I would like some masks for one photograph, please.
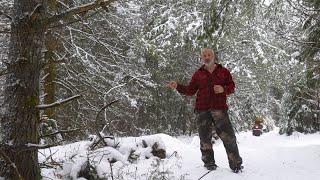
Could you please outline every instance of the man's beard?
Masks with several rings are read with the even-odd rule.
[[[208,60],[210,61],[204,60],[204,65],[208,67],[212,66],[214,64],[214,60]]]

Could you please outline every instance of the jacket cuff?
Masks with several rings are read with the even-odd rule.
[[[179,93],[182,92],[182,85],[178,84],[177,83],[177,88],[176,89]]]

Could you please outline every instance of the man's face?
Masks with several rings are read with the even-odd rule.
[[[203,63],[208,66],[214,64],[214,55],[212,50],[210,49],[204,49],[201,56]]]

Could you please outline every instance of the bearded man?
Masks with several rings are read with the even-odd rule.
[[[223,142],[228,157],[229,165],[233,172],[238,173],[243,168],[242,163],[242,158],[240,157],[235,135],[228,113],[227,96],[235,92],[235,84],[229,70],[217,63],[217,57],[214,51],[209,48],[204,48],[202,51],[201,57],[203,64],[193,75],[191,80],[188,85],[182,85],[172,80],[167,86],[176,90],[183,95],[192,96],[196,94],[195,112],[197,117],[197,124],[200,141],[200,148],[204,165],[209,170],[215,170],[217,167],[214,157],[214,152],[212,146],[212,131],[214,127],[216,131]]]

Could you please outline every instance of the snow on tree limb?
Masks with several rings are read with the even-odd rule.
[[[51,144],[43,144],[45,145],[40,144],[28,143],[27,144],[15,145],[4,143],[0,143],[0,151],[5,150],[13,150],[17,152],[27,151],[37,149],[44,149],[52,147],[59,145],[59,143],[61,143],[61,141],[57,143]]]
[[[52,16],[47,19],[47,23],[50,24],[55,23],[65,18],[75,15],[83,13],[85,13],[96,8],[103,7],[104,7],[110,4],[116,0],[97,0],[94,2],[90,3],[75,7],[68,10],[62,13]]]
[[[73,96],[69,98],[62,100],[60,100],[56,102],[49,104],[42,104],[35,107],[39,108],[40,110],[44,110],[50,108],[51,108],[62,105],[62,104],[66,103],[75,99],[77,99],[81,97],[81,95],[76,95],[74,96]]]
[[[63,134],[73,132],[80,130],[81,129],[77,128],[75,129],[65,130],[61,130],[48,134],[46,134],[39,137],[41,138],[48,137],[58,134]]]

